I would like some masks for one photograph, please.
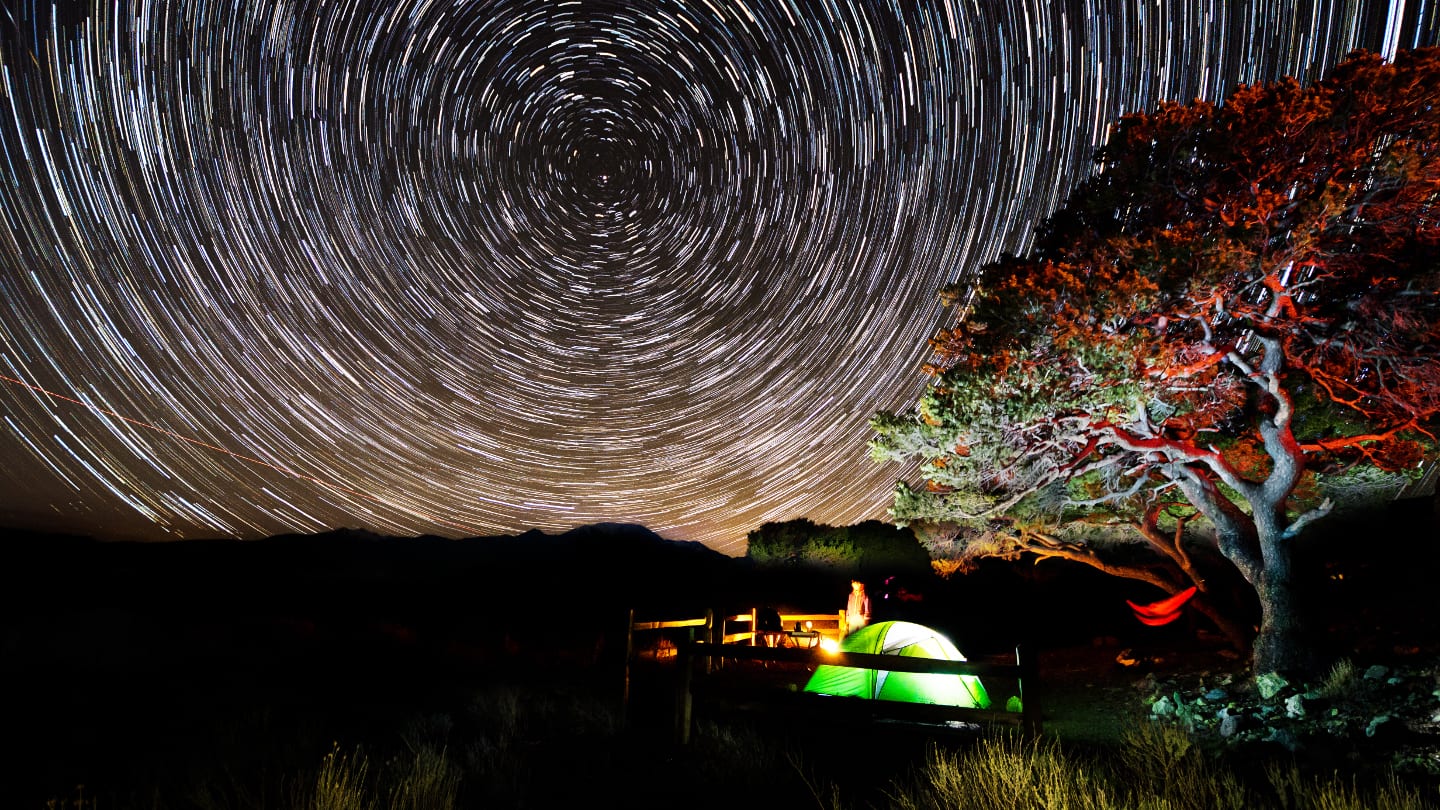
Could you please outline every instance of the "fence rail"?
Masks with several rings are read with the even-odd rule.
[[[695,627],[705,627],[710,621],[709,617],[703,618],[666,621],[636,622],[632,621],[631,626],[632,631],[637,631],[676,628]]]
[[[753,646],[759,644],[763,633],[759,628],[758,609],[753,609],[748,612],[724,616],[720,628],[720,636],[717,643],[726,644],[748,643]],[[844,621],[844,610],[828,613],[782,613],[778,615],[781,628],[793,628],[796,624],[803,625],[807,622],[814,625],[813,629],[823,637],[832,639],[838,642],[843,635]],[[731,633],[729,627],[733,624],[739,625],[743,628]]]

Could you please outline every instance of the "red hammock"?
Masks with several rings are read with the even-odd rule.
[[[1150,626],[1159,626],[1171,623],[1179,618],[1182,606],[1197,592],[1197,587],[1193,586],[1187,589],[1162,600],[1145,605],[1136,604],[1130,600],[1126,600],[1140,622]]]

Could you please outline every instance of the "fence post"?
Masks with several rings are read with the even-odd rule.
[[[1016,646],[1016,661],[1020,671],[1019,680],[1019,688],[1022,705],[1022,727],[1026,735],[1037,736],[1041,733],[1043,724],[1043,713],[1038,689],[1025,690],[1026,683],[1033,687],[1039,684],[1037,663],[1029,645],[1021,644]]]
[[[723,611],[718,611],[715,616],[715,620],[710,639],[711,644],[716,645],[716,650],[721,649],[723,645],[727,622],[727,614]],[[725,665],[725,659],[722,657],[714,657],[714,665],[715,669],[723,669]]]
[[[760,643],[758,639],[759,635],[758,624],[758,608],[752,607],[750,611],[750,627],[751,633],[750,642],[750,646],[756,646]]]
[[[629,608],[625,632],[624,657],[622,679],[621,714],[620,719],[622,729],[628,728],[631,681],[631,669],[634,652],[634,622],[635,612],[634,608]]]
[[[690,742],[693,700],[692,691],[693,664],[693,642],[684,645],[679,654],[679,663],[680,668],[676,707],[674,737],[677,744],[685,746]]]
[[[715,611],[711,608],[707,608],[705,614],[705,621],[701,643],[709,644],[713,640],[715,620]],[[713,656],[706,655],[705,658],[705,663],[704,667],[706,675],[712,674]]]

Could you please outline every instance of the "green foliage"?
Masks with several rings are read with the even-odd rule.
[[[849,526],[837,527],[814,523],[806,518],[776,523],[767,523],[748,534],[747,558],[763,565],[791,565],[838,571],[884,570],[889,571],[928,569],[929,556],[910,529],[872,520]]]
[[[822,531],[822,527],[807,519],[803,518],[789,521],[765,523],[759,528],[748,533],[747,558],[761,565],[779,565],[796,561],[811,538]]]

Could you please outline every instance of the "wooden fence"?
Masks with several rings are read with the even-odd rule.
[[[696,640],[697,631],[703,634],[702,638],[711,639],[715,625],[713,611],[707,610],[704,617],[699,618],[663,621],[636,622],[634,608],[629,612],[625,642],[625,655],[621,704],[621,718],[627,717],[630,703],[631,676],[635,658],[635,633],[642,632],[681,628],[687,629],[688,643]]]
[[[780,628],[785,632],[806,628],[818,633],[820,638],[830,638],[837,642],[843,637],[844,610],[828,613],[778,613]],[[719,644],[740,644],[747,643],[752,646],[759,646],[763,634],[759,629],[758,609],[752,609],[747,613],[741,613],[722,617],[719,632]],[[732,632],[730,625],[738,625],[742,628]]]
[[[955,721],[1015,725],[1033,736],[1042,732],[1042,712],[1038,692],[1037,667],[1027,648],[1017,647],[1015,664],[1003,664],[843,652],[827,652],[819,648],[766,646],[758,644],[754,611],[723,617],[717,622],[713,610],[703,618],[635,623],[632,609],[627,637],[622,711],[628,711],[635,633],[670,628],[690,628],[689,636],[677,649],[675,740],[688,745],[691,734],[697,662],[704,662],[703,673],[708,675],[726,659],[804,663],[813,666],[825,664],[887,671],[969,675],[1014,680],[1022,710],[986,709],[853,698],[778,691],[764,702],[775,711],[812,711],[835,717],[933,722]],[[782,614],[782,627],[794,627],[796,622],[811,622],[813,629],[823,637],[839,638],[843,631],[843,611],[836,614]],[[750,629],[733,633],[726,632],[728,623],[747,623]]]

